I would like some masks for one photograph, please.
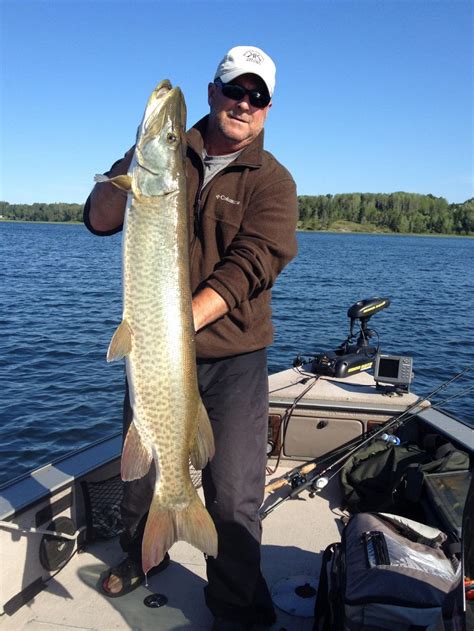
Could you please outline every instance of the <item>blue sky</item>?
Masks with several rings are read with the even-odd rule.
[[[182,88],[187,102],[189,126],[207,112],[207,86],[221,57],[231,47],[242,43],[260,46],[274,58],[277,66],[277,87],[266,127],[266,146],[293,174],[300,194],[408,191],[446,197],[449,202],[461,202],[473,196],[473,107],[472,74],[473,44],[473,2],[461,0],[150,0],[1,0],[1,130],[0,199],[13,203],[54,202],[83,202],[92,186],[94,173],[105,171],[132,144],[148,97],[157,82],[165,77]]]

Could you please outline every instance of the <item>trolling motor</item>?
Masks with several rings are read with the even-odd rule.
[[[329,351],[316,355],[311,362],[311,372],[321,375],[343,378],[371,368],[373,365],[379,349],[379,343],[375,346],[370,344],[369,340],[377,334],[368,328],[368,322],[373,315],[390,305],[390,299],[375,297],[369,299],[361,300],[350,307],[347,314],[350,319],[350,333],[345,341],[333,351]],[[354,334],[354,324],[359,320],[359,331]],[[293,364],[298,365],[298,357]]]

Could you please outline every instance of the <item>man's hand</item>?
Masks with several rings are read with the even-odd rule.
[[[205,287],[194,296],[192,302],[192,307],[195,331],[197,332],[207,325],[213,322],[228,312],[229,308],[226,302],[216,291],[209,287]]]

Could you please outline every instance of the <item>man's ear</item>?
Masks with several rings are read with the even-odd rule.
[[[208,102],[209,106],[211,106],[216,92],[217,86],[213,82],[208,84]]]

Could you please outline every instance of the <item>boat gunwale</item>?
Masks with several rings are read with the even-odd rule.
[[[10,521],[25,511],[29,510],[49,497],[56,495],[101,468],[119,459],[121,454],[122,434],[118,432],[90,444],[63,456],[49,463],[13,479],[0,487],[0,521]],[[90,457],[95,450],[98,455],[84,459],[80,457],[87,452]],[[67,470],[61,470],[58,465],[68,462]]]

